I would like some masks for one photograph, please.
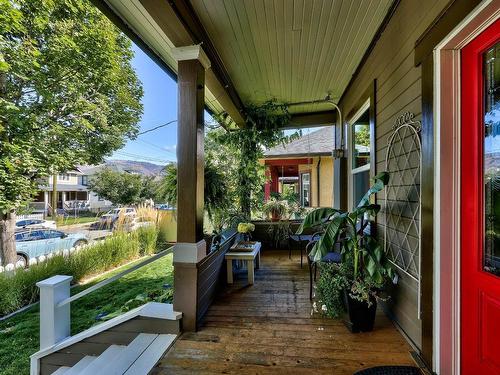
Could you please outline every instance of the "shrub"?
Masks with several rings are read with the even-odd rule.
[[[157,238],[157,245],[158,249],[165,249],[168,243],[174,239],[176,226],[175,219],[171,211],[167,211],[167,213],[161,213],[158,218],[157,227],[158,231]]]
[[[40,292],[36,286],[37,282],[58,274],[73,276],[73,283],[80,282],[83,278],[99,274],[136,258],[143,254],[153,253],[156,240],[156,228],[151,227],[146,230],[129,234],[121,232],[117,233],[103,241],[91,245],[67,257],[56,255],[42,263],[33,265],[28,269],[18,269],[12,272],[6,272],[0,273],[0,315],[5,315],[37,300]]]
[[[147,225],[141,227],[136,231],[139,243],[139,247],[140,255],[150,255],[156,252],[158,235],[159,230],[153,225]]]
[[[320,275],[316,285],[316,289],[317,303],[322,312],[329,317],[336,318],[340,317],[345,310],[343,299],[344,290],[349,284],[347,274],[351,272],[343,263],[339,266],[333,263],[325,263],[321,263]]]

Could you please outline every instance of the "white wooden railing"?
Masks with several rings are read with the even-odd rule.
[[[173,252],[171,247],[148,258],[116,275],[102,281],[72,296],[70,294],[70,286],[73,276],[57,275],[39,282],[36,284],[40,290],[40,349],[42,350],[50,347],[70,336],[70,329],[71,325],[70,314],[70,303],[87,295],[119,279],[124,276],[141,268]]]

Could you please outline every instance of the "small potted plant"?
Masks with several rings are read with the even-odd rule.
[[[267,219],[271,218],[271,221],[279,221],[283,219],[287,215],[288,209],[288,205],[286,201],[279,200],[276,198],[272,198],[263,205],[263,213]]]
[[[237,229],[238,233],[242,234],[243,238],[243,241],[250,241],[251,239],[251,233],[255,230],[255,226],[253,223],[247,222],[240,222],[238,225]]]
[[[377,303],[377,299],[384,298],[383,293],[384,287],[394,276],[394,271],[382,247],[375,237],[365,231],[368,216],[375,217],[380,209],[380,205],[370,203],[371,196],[381,191],[388,184],[389,176],[387,171],[375,176],[373,185],[361,200],[356,208],[350,212],[346,212],[331,208],[321,208],[311,211],[306,217],[296,233],[300,234],[305,229],[321,225],[325,228],[324,233],[313,247],[309,255],[312,261],[319,262],[329,252],[333,251],[335,244],[339,243],[342,256],[342,261],[340,265],[328,264],[322,264],[320,277],[317,287],[318,294],[322,310],[331,316],[338,317],[345,307],[350,318],[349,327],[353,332],[372,331],[374,322]]]

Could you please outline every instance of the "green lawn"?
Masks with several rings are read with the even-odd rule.
[[[173,290],[163,288],[165,284],[173,285],[173,276],[172,255],[170,254],[72,303],[71,307],[72,333],[73,335],[101,322],[97,317],[100,314],[107,314],[112,316],[124,310],[133,308],[150,300],[163,302],[171,299]],[[6,321],[0,323],[0,375],[16,375],[29,374],[29,356],[39,350],[39,307],[35,307]],[[134,262],[111,272],[83,286],[79,286],[72,289],[73,294],[119,272],[137,262]]]
[[[94,222],[98,220],[98,218],[96,217],[68,217],[66,218],[57,220],[57,224],[59,227],[76,224],[82,224]]]

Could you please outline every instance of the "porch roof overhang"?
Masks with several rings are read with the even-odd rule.
[[[289,107],[292,115],[289,127],[300,127],[334,123],[336,116],[331,104],[319,101],[329,95],[334,102],[338,101],[397,5],[398,0],[383,0],[368,2],[344,1],[312,1],[298,0],[291,3],[281,0],[271,0],[263,2],[232,0],[223,2],[210,0],[172,0],[168,1],[148,0],[94,0],[97,6],[154,58],[175,78],[177,73],[177,63],[172,55],[172,48],[201,43],[212,65],[206,73],[206,94],[205,101],[207,109],[216,114],[226,112],[237,125],[243,125],[245,105],[256,104],[272,99],[285,103],[302,103]]]

